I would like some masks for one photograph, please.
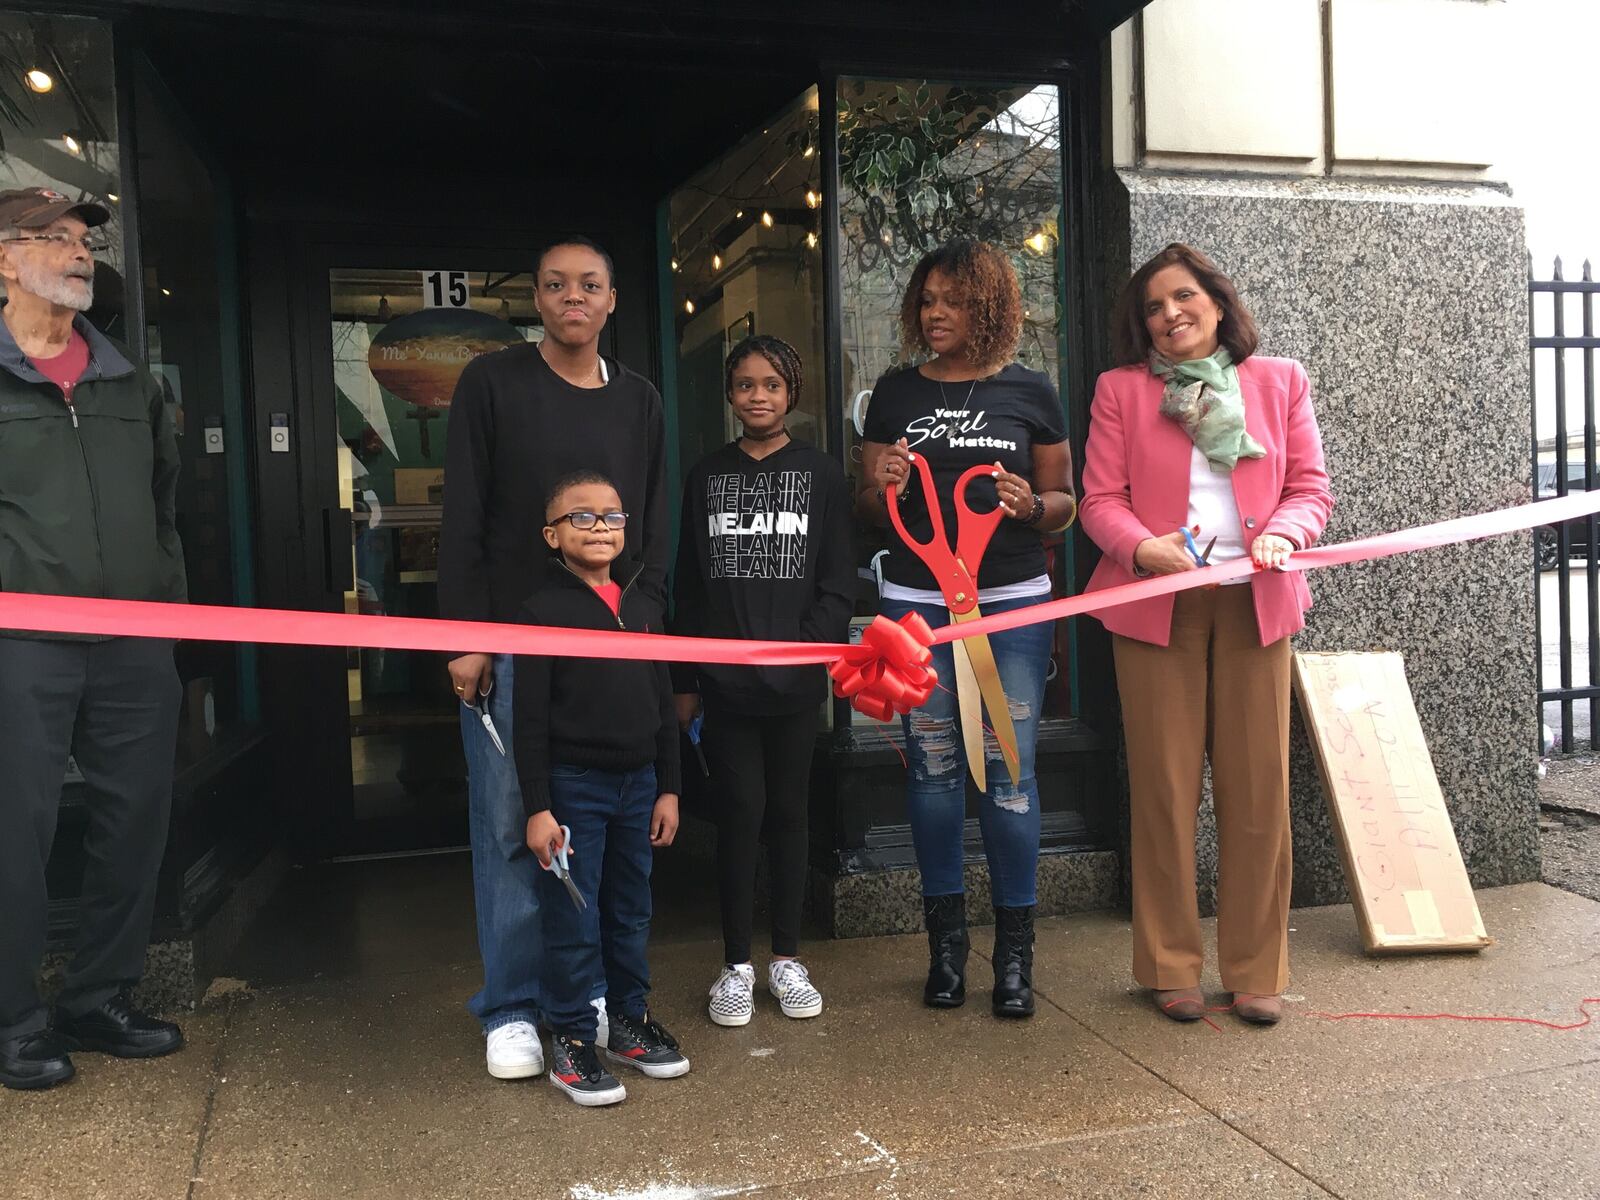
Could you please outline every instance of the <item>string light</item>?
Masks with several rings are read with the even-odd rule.
[[[737,210],[735,215],[735,219],[742,219],[744,215],[744,211],[741,209]]]
[[[676,258],[672,258],[670,261],[671,270],[675,273],[680,270],[680,264]]]
[[[72,154],[76,156],[82,156],[82,146],[72,134],[68,133],[63,133],[61,139],[66,149]]]
[[[809,248],[815,248],[818,244],[818,235],[814,232],[808,232],[806,235],[806,243]]]
[[[25,81],[29,89],[35,93],[42,94],[50,92],[54,86],[54,80],[49,74],[42,70],[35,68],[28,70],[25,74]]]
[[[1044,230],[1039,230],[1024,240],[1024,245],[1036,255],[1043,255],[1048,251],[1050,243],[1048,234]]]
[[[814,209],[819,208],[821,201],[821,197],[819,193],[809,188],[805,194],[805,202],[808,207]]]
[[[107,199],[112,203],[119,203],[120,199],[119,195],[115,193],[107,193]]]
[[[685,312],[688,314],[693,315],[695,311],[695,306],[692,299],[686,299],[684,304]]]
[[[808,143],[803,150],[803,157],[808,158],[812,157],[815,152],[815,148]]]
[[[718,253],[714,253],[712,257],[712,266],[714,271],[721,270],[723,263],[722,256]]]
[[[760,218],[762,225],[768,228],[774,227],[774,219],[769,211],[763,211]]]

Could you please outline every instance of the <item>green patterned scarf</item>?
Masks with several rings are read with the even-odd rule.
[[[1220,348],[1209,357],[1174,363],[1152,353],[1149,366],[1152,373],[1166,382],[1159,413],[1177,422],[1206,457],[1213,473],[1230,474],[1240,458],[1263,458],[1266,450],[1246,431],[1245,411],[1236,368],[1226,348]]]

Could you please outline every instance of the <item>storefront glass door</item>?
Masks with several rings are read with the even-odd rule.
[[[338,564],[345,612],[408,617],[438,617],[437,569],[451,398],[462,368],[475,356],[543,336],[534,304],[531,272],[336,268],[329,272],[332,361],[339,505],[348,528],[347,562]],[[448,680],[443,653],[353,649],[347,652],[344,680],[349,736],[352,806],[344,850],[365,853],[435,849],[466,844],[466,774],[458,730],[458,706]]]

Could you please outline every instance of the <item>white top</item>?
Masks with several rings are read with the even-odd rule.
[[[1199,532],[1193,536],[1200,551],[1204,553],[1206,545],[1213,537],[1218,538],[1207,562],[1212,565],[1248,557],[1249,550],[1233,490],[1231,473],[1220,474],[1213,471],[1203,453],[1196,446],[1192,451],[1190,468],[1191,472],[1187,519],[1190,527],[1199,526]],[[1228,581],[1227,585],[1247,583],[1247,578]]]
[[[1051,583],[1048,574],[1041,574],[1033,578],[991,588],[980,588],[978,594],[979,605],[1034,596],[1051,592]],[[943,606],[945,602],[942,593],[936,590],[912,589],[884,580],[880,588],[880,597],[902,602]]]

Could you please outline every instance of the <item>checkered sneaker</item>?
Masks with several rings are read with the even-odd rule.
[[[784,1015],[793,1018],[808,1018],[817,1016],[822,1012],[823,1002],[821,995],[811,982],[807,970],[797,959],[785,959],[771,962],[769,969],[769,991],[777,1000]]]
[[[708,1014],[713,1022],[721,1026],[731,1027],[744,1026],[750,1022],[754,1009],[753,997],[754,979],[753,968],[750,964],[726,965],[709,992]]]

